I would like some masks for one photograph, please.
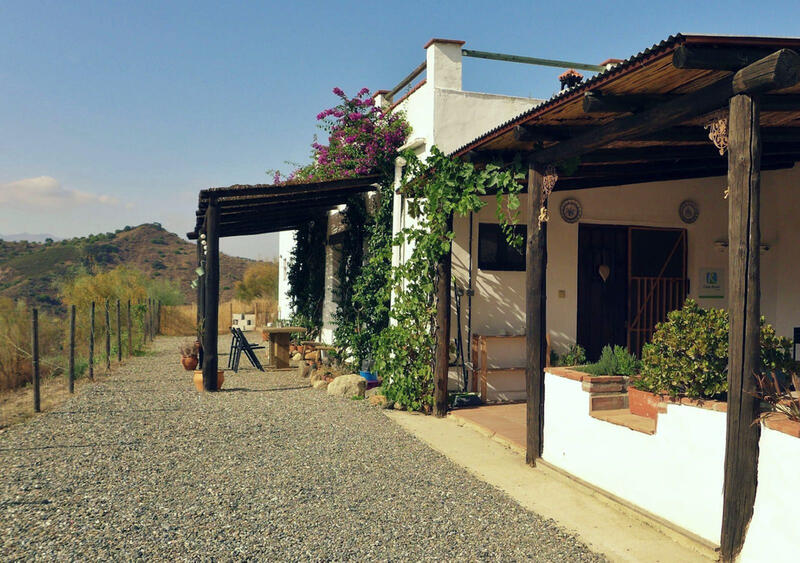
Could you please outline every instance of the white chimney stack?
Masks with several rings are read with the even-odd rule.
[[[458,90],[462,90],[462,47],[465,41],[433,38],[423,47],[426,49],[427,81],[433,88],[440,88]]]

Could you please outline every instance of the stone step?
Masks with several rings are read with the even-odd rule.
[[[603,393],[601,394],[594,394],[590,396],[590,413],[596,411],[607,410],[628,409],[628,393]]]

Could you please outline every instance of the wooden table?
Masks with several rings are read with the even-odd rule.
[[[289,362],[290,333],[306,333],[307,329],[302,327],[262,327],[262,333],[264,339],[269,341],[269,351],[275,368],[281,369],[290,367]]]

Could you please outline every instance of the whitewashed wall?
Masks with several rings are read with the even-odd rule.
[[[669,405],[667,414],[659,414],[657,433],[650,435],[589,417],[588,393],[581,391],[581,382],[545,373],[546,394],[543,460],[704,538],[719,545],[721,527],[726,417],[725,413],[681,405]]]
[[[556,192],[550,198],[551,219],[548,224],[547,323],[555,350],[562,351],[575,341],[577,329],[577,266],[578,224],[567,224],[559,216],[560,203],[567,198],[577,198],[582,206],[584,223],[686,228],[688,235],[688,272],[691,287],[690,296],[697,300],[700,268],[715,268],[727,271],[728,253],[715,248],[715,240],[727,240],[727,201],[723,197],[726,181],[724,177],[703,179],[653,183],[627,186]],[[762,241],[770,246],[769,251],[762,253],[762,313],[781,335],[791,338],[793,326],[800,326],[800,261],[796,258],[800,243],[800,223],[795,216],[800,206],[800,166],[790,170],[764,172],[762,184]],[[494,198],[486,198],[487,206],[473,218],[473,270],[472,333],[499,334],[515,334],[524,332],[525,272],[486,272],[477,269],[477,248],[478,222],[496,222]],[[456,235],[453,258],[453,274],[460,280],[468,280],[469,252],[469,218],[457,218],[454,223]],[[686,225],[678,218],[678,207],[685,198],[698,202],[700,216],[694,224]],[[727,307],[727,299],[698,300],[702,307]]]
[[[293,313],[289,296],[288,268],[291,258],[291,254],[294,248],[294,239],[295,231],[283,231],[279,233],[278,241],[279,243],[278,262],[279,266],[278,271],[278,319],[289,319]]]
[[[753,517],[750,524],[741,556],[742,561],[782,563],[792,563],[800,560],[800,519],[797,514],[800,502],[800,439],[763,426],[759,447],[758,484]]]

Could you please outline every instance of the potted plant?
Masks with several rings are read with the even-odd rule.
[[[196,346],[197,342],[185,341],[180,344],[179,349],[181,356],[181,364],[185,370],[190,371],[195,370],[199,362],[198,353],[198,347]]]
[[[203,370],[195,370],[193,379],[196,389],[200,392],[204,392],[203,377]],[[217,374],[217,383],[216,387],[218,390],[222,388],[225,379],[224,376],[224,370],[218,369]]]

